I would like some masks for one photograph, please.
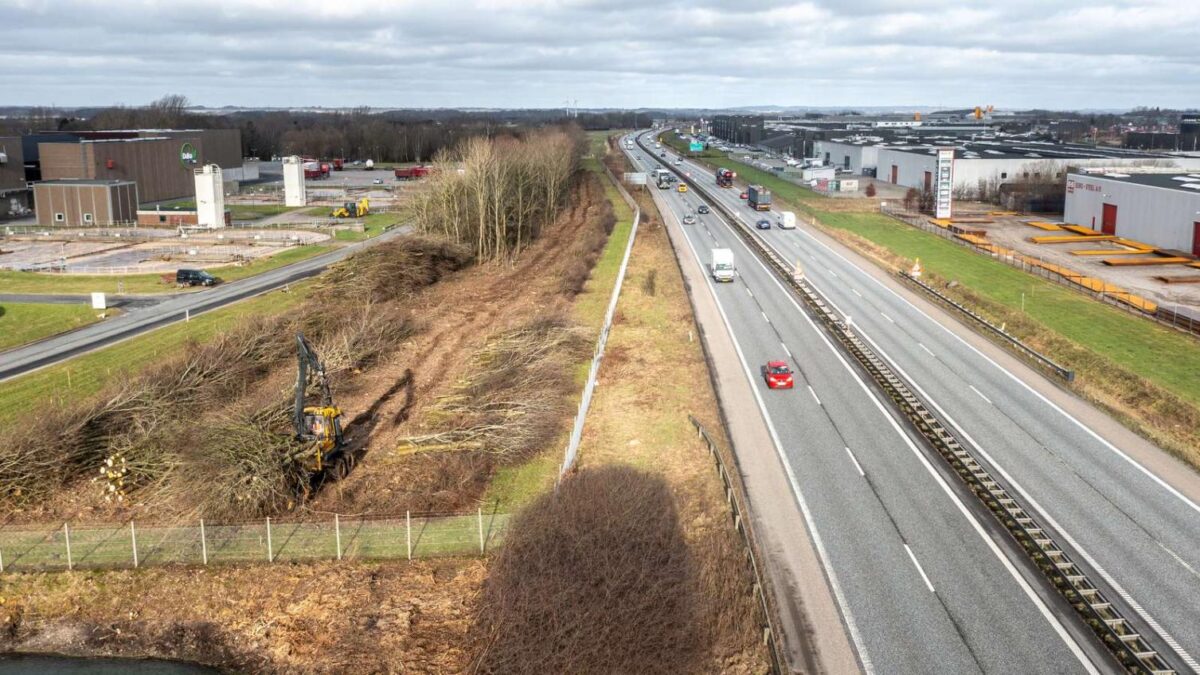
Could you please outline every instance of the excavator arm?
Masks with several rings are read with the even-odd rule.
[[[341,411],[333,403],[327,375],[324,366],[302,333],[296,333],[298,370],[294,396],[293,424],[296,440],[308,446],[300,455],[308,460],[310,470],[319,471],[341,452],[345,444],[341,422]],[[314,379],[320,393],[319,405],[305,405],[308,389]]]

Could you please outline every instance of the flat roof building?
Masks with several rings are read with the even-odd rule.
[[[33,186],[38,226],[80,227],[126,225],[137,222],[138,186],[132,181],[125,180],[77,179],[41,181]]]
[[[28,213],[30,197],[24,173],[23,149],[20,137],[0,137],[0,218],[18,217]]]
[[[138,193],[142,201],[149,203],[189,197],[194,193],[193,170],[197,167],[195,149],[188,143],[181,143],[177,139],[151,138],[84,140],[72,143],[40,143],[39,148],[42,180],[63,180],[67,179],[132,181],[138,185]]]
[[[1067,176],[1064,220],[1102,232],[1140,241],[1160,248],[1174,250],[1200,257],[1200,172],[1182,173],[1072,173]]]

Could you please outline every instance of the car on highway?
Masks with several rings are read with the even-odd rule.
[[[682,223],[685,225],[691,225],[696,223],[696,219],[693,215],[689,214],[682,219]]]
[[[771,229],[771,224],[769,220],[765,219],[760,219],[755,224],[756,228],[762,230]]]
[[[682,164],[682,158],[676,158],[675,163],[676,165]]]
[[[214,286],[219,283],[218,279],[207,271],[191,269],[177,269],[175,280],[178,286]]]
[[[763,376],[769,389],[790,389],[794,388],[794,375],[785,361],[769,361],[762,369]]]
[[[696,211],[700,214],[706,214],[710,213],[710,209],[707,205],[701,204]]]
[[[746,192],[742,192],[739,196],[740,199],[744,200],[748,199],[748,193]]]
[[[661,151],[659,156],[664,158],[666,157],[666,153]]]
[[[677,188],[678,192],[683,193],[687,192],[688,190],[687,186],[686,184],[681,182],[678,186]]]

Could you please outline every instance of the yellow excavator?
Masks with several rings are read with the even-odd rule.
[[[346,447],[341,421],[342,411],[333,403],[327,375],[324,366],[302,333],[297,333],[296,337],[298,353],[298,373],[295,388],[295,400],[293,416],[295,439],[302,447],[294,456],[311,472],[318,473],[335,464],[342,466],[346,462],[340,462]],[[314,405],[306,405],[308,390],[313,383],[319,391],[319,401]]]
[[[332,211],[331,216],[335,218],[360,218],[370,214],[368,198],[364,197],[359,202],[347,202]]]

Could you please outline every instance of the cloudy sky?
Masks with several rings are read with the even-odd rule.
[[[421,0],[0,0],[1,104],[103,105],[144,103],[170,92],[202,105],[440,107],[560,107],[567,98],[584,107],[724,107],[758,105],[861,106],[967,106],[993,104],[998,107],[1113,108],[1141,105],[1200,107],[1200,0],[815,0],[801,3],[764,0],[565,0]]]

